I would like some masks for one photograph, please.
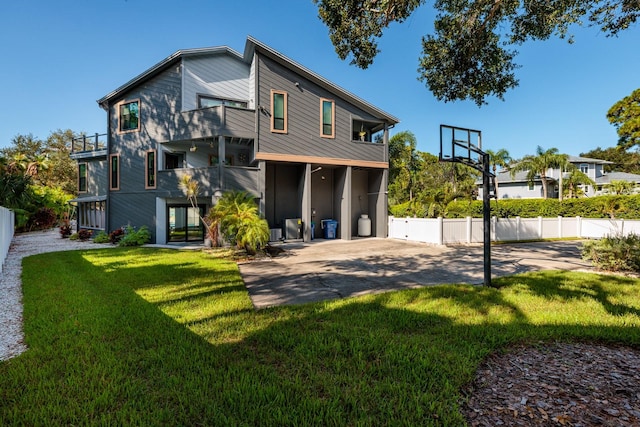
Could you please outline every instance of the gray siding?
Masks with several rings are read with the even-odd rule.
[[[277,63],[263,56],[258,56],[259,105],[270,111],[270,93],[271,89],[286,91],[288,95],[288,134],[270,133],[270,116],[266,113],[259,114],[259,135],[260,141],[259,152],[306,156],[311,156],[384,162],[386,147],[382,144],[352,142],[352,118],[376,121],[374,117],[355,107]],[[320,98],[335,100],[335,139],[320,137]]]
[[[155,242],[155,223],[156,219],[155,204],[155,195],[151,193],[131,194],[111,193],[109,200],[109,231],[125,226],[132,226],[138,229],[143,226],[147,226],[152,235],[152,242]]]
[[[82,160],[78,163],[86,163],[87,167],[87,191],[78,195],[81,197],[102,196],[106,195],[108,182],[108,175],[107,162],[105,158],[99,159]]]
[[[205,94],[226,99],[243,100],[249,102],[250,98],[249,79],[249,66],[239,59],[228,55],[218,55],[183,59],[183,96],[182,111],[197,109],[197,94]]]

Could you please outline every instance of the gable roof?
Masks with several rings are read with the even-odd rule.
[[[184,57],[218,55],[231,55],[247,64],[251,64],[255,51],[266,56],[330,92],[336,95],[364,111],[393,125],[399,123],[399,119],[380,109],[296,62],[254,38],[248,35],[243,55],[226,46],[210,47],[180,50],[177,51],[119,87],[96,101],[105,111],[111,101],[118,98],[128,91],[140,84],[150,79],[174,65],[181,62]]]
[[[612,162],[600,159],[590,158],[578,156],[573,156],[569,155],[568,158],[569,162],[574,163],[584,163],[605,164],[615,164]]]
[[[105,111],[108,107],[108,103],[114,99],[118,98],[122,95],[138,85],[154,77],[174,65],[181,62],[184,57],[200,56],[205,55],[220,55],[227,54],[235,57],[240,60],[244,60],[243,56],[234,50],[226,46],[220,46],[216,47],[200,48],[179,50],[151,67],[142,73],[127,82],[98,100],[96,101]]]

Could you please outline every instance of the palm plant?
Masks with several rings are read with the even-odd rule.
[[[536,150],[536,155],[528,155],[524,157],[511,168],[511,174],[513,177],[517,171],[527,171],[527,179],[529,183],[533,183],[538,176],[541,179],[543,188],[543,197],[548,199],[548,191],[547,170],[551,168],[560,168],[568,163],[568,156],[565,154],[560,154],[557,148],[552,148],[545,150],[539,145]]]
[[[580,186],[585,185],[590,185],[594,186],[595,182],[585,174],[572,165],[570,168],[570,174],[566,180],[566,190],[562,190],[566,192],[567,197],[570,198],[579,197],[585,193],[580,189]]]
[[[240,248],[244,248],[248,253],[252,254],[256,252],[258,248],[266,244],[269,239],[269,229],[267,221],[259,215],[258,207],[253,196],[247,192],[241,191],[233,191],[222,194],[223,195],[208,216],[209,220],[216,223],[227,240],[233,244]]]
[[[490,162],[494,176],[498,177],[497,176],[497,167],[500,166],[500,169],[507,168],[512,160],[512,159],[509,153],[506,149],[500,149],[496,151],[489,149],[485,151],[489,156]],[[498,186],[499,184],[497,179],[495,179],[495,198],[498,199]]]
[[[634,182],[630,182],[622,180],[612,180],[606,187],[609,193],[617,195],[622,195],[631,194],[631,193],[635,186]]]

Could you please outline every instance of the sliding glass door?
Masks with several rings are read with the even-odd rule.
[[[179,242],[204,241],[204,228],[202,223],[200,217],[204,215],[204,206],[193,207],[188,205],[173,205],[168,207],[168,218],[169,242]]]

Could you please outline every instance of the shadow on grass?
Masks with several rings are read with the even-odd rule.
[[[515,342],[547,340],[595,340],[640,345],[640,323],[634,307],[640,299],[640,291],[633,291],[634,283],[614,278],[572,274],[537,274],[500,280],[501,290],[459,285],[432,287],[303,305],[253,311],[247,292],[236,292],[241,280],[234,263],[219,263],[203,255],[110,250],[106,252],[42,255],[24,260],[25,329],[30,350],[21,357],[0,364],[0,424],[280,425],[352,425],[361,424],[464,425],[459,409],[462,388],[472,379],[478,364],[489,354]],[[135,292],[172,287],[179,283],[187,289],[190,304],[198,301],[211,313],[188,327],[166,314],[167,306],[180,303],[180,298],[149,303]],[[533,323],[537,304],[558,299],[579,318],[571,323]],[[215,281],[217,267],[229,279],[225,286],[234,290],[216,295],[191,283]],[[594,302],[603,306],[608,313],[594,315],[591,309]],[[45,266],[54,273],[41,281],[41,271]],[[613,313],[619,304],[628,309],[622,313]],[[536,304],[522,304],[521,300],[533,299]]]

